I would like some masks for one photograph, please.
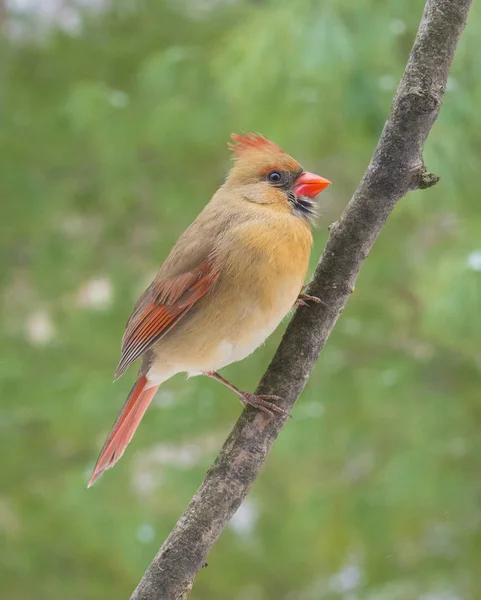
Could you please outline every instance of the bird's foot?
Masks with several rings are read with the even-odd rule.
[[[267,414],[273,417],[276,413],[285,417],[291,418],[291,414],[273,403],[273,401],[279,401],[283,399],[277,395],[265,394],[257,394],[246,392],[241,392],[239,395],[241,402],[245,405],[250,405]]]
[[[290,413],[279,407],[271,401],[282,400],[282,398],[276,395],[268,394],[256,394],[247,392],[243,392],[238,388],[229,382],[218,373],[215,371],[207,371],[204,374],[218,381],[236,393],[239,397],[242,404],[246,405],[250,405],[267,414],[272,417],[277,413],[287,418],[287,417],[291,418]]]
[[[300,293],[296,301],[295,305],[296,309],[299,306],[309,306],[307,302],[313,302],[317,304],[320,304],[324,306],[328,305],[319,298],[311,295]]]

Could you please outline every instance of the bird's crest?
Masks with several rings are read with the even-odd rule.
[[[240,134],[231,134],[232,142],[228,142],[229,149],[235,153],[239,157],[245,152],[252,149],[263,150],[274,150],[284,153],[284,151],[276,144],[261,134],[244,133]]]

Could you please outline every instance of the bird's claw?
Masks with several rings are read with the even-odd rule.
[[[298,299],[295,304],[295,306],[296,308],[300,306],[308,306],[308,303],[302,299]]]
[[[245,405],[250,405],[267,414],[272,417],[276,413],[285,417],[292,418],[289,412],[286,411],[273,403],[272,401],[283,401],[280,396],[269,394],[253,394],[255,393],[244,392],[240,397],[241,402]]]
[[[308,306],[308,302],[313,302],[317,304],[320,304],[324,306],[328,305],[319,298],[315,296],[310,295],[301,293],[298,297],[295,304],[296,307],[301,306]]]

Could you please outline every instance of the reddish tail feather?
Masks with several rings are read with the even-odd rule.
[[[88,488],[102,475],[104,471],[114,466],[121,457],[134,434],[143,416],[155,394],[159,386],[150,387],[145,389],[148,382],[147,378],[142,374],[136,382],[128,396],[120,414],[115,423],[103,447],[88,484]]]

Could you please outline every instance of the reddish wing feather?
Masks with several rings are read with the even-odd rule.
[[[179,322],[192,307],[196,301],[209,291],[219,276],[219,272],[213,270],[212,261],[208,260],[189,272],[170,279],[159,282],[154,282],[137,304],[136,308],[128,323],[122,342],[122,355],[115,376],[117,380],[132,363]]]

